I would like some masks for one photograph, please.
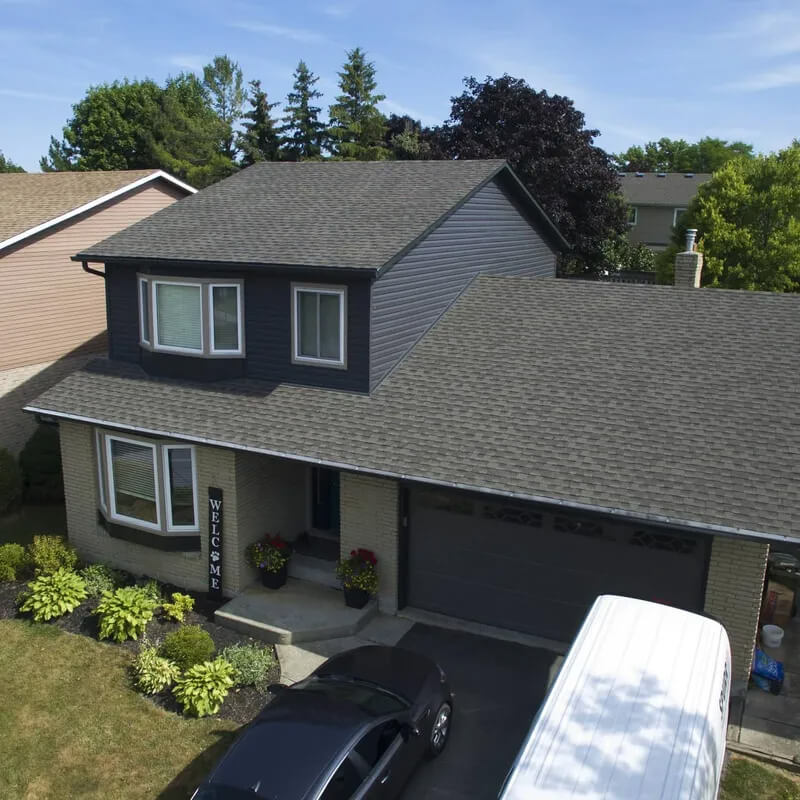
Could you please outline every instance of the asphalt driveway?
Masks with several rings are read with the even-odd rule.
[[[553,678],[562,660],[557,654],[511,642],[501,641],[463,632],[417,624],[398,642],[398,646],[423,653],[439,662],[449,676],[455,696],[451,739],[445,752],[435,761],[423,764],[413,775],[402,796],[404,800],[491,800],[495,798]]]

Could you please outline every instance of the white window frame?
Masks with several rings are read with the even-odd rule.
[[[207,306],[208,310],[208,322],[210,346],[209,353],[216,355],[242,355],[243,351],[242,344],[243,320],[241,283],[230,283],[216,282],[208,284]],[[229,349],[217,349],[215,343],[214,320],[214,304],[213,293],[215,288],[235,288],[237,301],[237,347],[235,350]]]
[[[346,368],[346,348],[347,288],[343,286],[334,286],[315,284],[296,284],[292,283],[292,307],[291,311],[292,323],[292,362],[327,367]],[[340,355],[339,359],[331,359],[301,355],[299,352],[300,338],[299,294],[304,292],[319,294],[335,295],[339,297],[339,343]],[[318,322],[318,337],[319,335],[319,320]]]
[[[149,346],[151,345],[151,337],[150,329],[152,322],[152,303],[150,282],[145,278],[139,276],[137,284],[139,292],[139,317],[140,341]],[[142,292],[144,286],[145,289],[148,314],[150,324],[145,326],[144,306]]]
[[[687,208],[675,208],[673,214],[673,227],[676,227],[678,218],[688,210]]]
[[[628,216],[631,210],[633,211],[633,221],[628,220],[627,222],[628,226],[632,227],[638,224],[638,206],[628,205]]]
[[[157,445],[137,439],[133,439],[111,434],[104,434],[105,440],[105,449],[106,461],[105,470],[108,481],[108,509],[111,519],[151,530],[161,531],[161,508],[159,486],[159,473],[157,451]],[[149,448],[152,453],[156,514],[156,524],[122,514],[117,511],[116,505],[111,446],[112,440]]]
[[[197,473],[195,446],[186,444],[169,444],[161,445],[166,515],[166,528],[168,532],[192,532],[199,531],[198,508]],[[194,525],[174,525],[172,517],[172,500],[169,476],[169,450],[190,450],[191,457]]]
[[[151,282],[151,322],[153,331],[152,350],[157,351],[197,355],[203,355],[205,351],[204,320],[204,301],[203,284],[199,282],[164,280],[153,278]],[[157,298],[159,285],[173,285],[195,287],[199,289],[200,314],[200,348],[189,348],[160,344],[158,334]]]
[[[108,510],[104,469],[104,461],[102,455],[103,440],[101,432],[95,429],[95,451],[97,463],[97,472],[99,492],[99,501],[101,509],[104,511]]]

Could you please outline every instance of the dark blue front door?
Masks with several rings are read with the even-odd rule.
[[[318,530],[330,531],[338,534],[340,521],[339,478],[339,471],[316,467],[312,471],[312,527]]]

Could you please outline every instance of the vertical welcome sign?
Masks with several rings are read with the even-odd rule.
[[[209,586],[208,593],[211,598],[222,598],[222,553],[223,531],[223,492],[220,488],[208,487],[209,536]]]

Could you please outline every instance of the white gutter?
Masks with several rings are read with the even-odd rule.
[[[329,468],[373,475],[403,481],[410,481],[483,494],[487,494],[586,512],[598,513],[641,523],[648,523],[682,528],[694,532],[732,537],[800,544],[800,538],[791,536],[681,519],[660,514],[637,512],[537,495],[490,488],[379,469],[367,468],[352,464],[288,453],[267,448],[252,447],[214,439],[119,423],[44,409],[29,405],[22,409],[27,412],[130,431],[151,436],[158,436],[264,455],[313,464]]]
[[[0,250],[57,225],[107,202],[157,179],[162,179],[191,194],[195,194],[198,190],[178,179],[161,170],[157,170],[112,192],[106,194],[52,219],[24,231],[0,242]]]

